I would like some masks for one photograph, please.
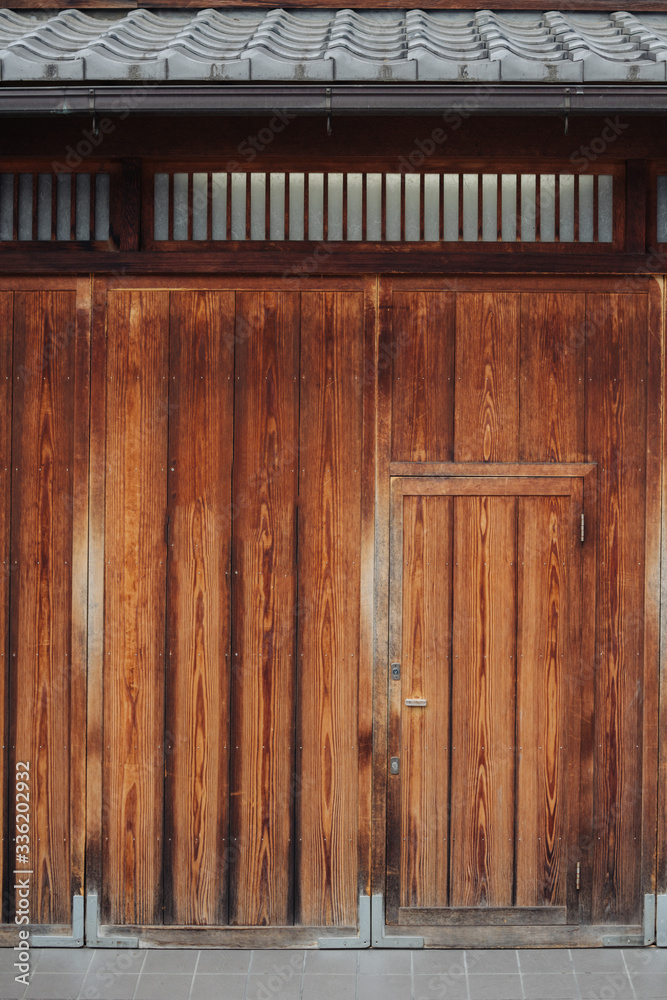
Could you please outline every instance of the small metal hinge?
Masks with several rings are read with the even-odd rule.
[[[323,949],[361,949],[368,948],[371,943],[371,898],[365,894],[361,894],[359,898],[359,906],[358,915],[359,931],[357,936],[351,937],[322,937],[318,939],[318,948]]]
[[[393,776],[399,774],[399,757],[391,757],[390,760],[390,772]]]
[[[400,662],[395,662],[391,664],[391,676],[392,680],[400,680]]]
[[[581,863],[579,860],[576,865],[576,889],[579,890],[581,886]]]
[[[581,514],[581,542],[583,543],[585,539],[585,519],[583,511]]]

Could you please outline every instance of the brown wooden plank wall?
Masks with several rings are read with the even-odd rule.
[[[107,306],[104,725],[105,765],[102,816],[104,922],[218,926],[355,925],[357,917],[358,707],[363,353],[366,304],[360,281],[358,291],[305,292],[267,287],[220,290],[109,290]]]
[[[0,806],[0,835],[2,846],[0,853],[0,898],[2,902],[0,922],[8,920],[10,915],[9,908],[5,902],[5,890],[9,901],[9,888],[5,886],[5,861],[7,853],[5,849],[9,832],[7,811],[4,805],[7,801],[7,771],[9,735],[8,697],[10,662],[9,632],[10,586],[11,563],[10,558],[11,490],[11,413],[13,378],[12,365],[13,343],[13,292],[3,290],[0,294]]]
[[[11,745],[9,772],[13,776],[16,761],[30,761],[31,922],[67,925],[71,919],[72,893],[81,891],[81,846],[86,814],[79,797],[78,809],[71,810],[71,795],[80,796],[85,743],[81,722],[85,696],[79,645],[81,613],[85,616],[85,585],[83,607],[76,607],[81,596],[79,579],[73,584],[73,563],[79,566],[80,546],[86,547],[86,527],[79,522],[81,491],[87,491],[85,432],[87,425],[87,333],[85,321],[77,332],[77,286],[75,280],[41,290],[29,284],[13,294],[0,294],[2,314],[2,385],[0,389],[2,470],[0,512],[0,542],[4,560],[0,597],[4,687],[8,680],[10,729],[2,735]],[[11,469],[11,547],[7,536]],[[6,614],[8,598],[10,607],[9,643]],[[11,426],[11,465],[8,445]],[[12,325],[14,348],[11,360]]]
[[[461,290],[453,297],[450,283],[409,280],[396,282],[393,290],[392,461],[428,461],[597,462],[598,474],[597,547],[596,651],[594,663],[586,662],[577,695],[581,698],[593,678],[590,706],[583,700],[582,763],[583,785],[581,854],[582,872],[595,902],[590,917],[594,923],[639,923],[642,903],[642,794],[654,794],[651,776],[642,774],[644,581],[645,551],[643,514],[646,494],[647,298],[645,292],[606,293],[578,287],[574,280],[569,290]],[[539,859],[529,857],[517,890],[517,901],[530,906],[539,902],[531,872]],[[564,862],[555,854],[548,862],[553,874],[552,902],[564,903],[556,871]],[[406,344],[401,343],[397,321],[414,331]],[[454,393],[449,386],[450,358],[455,358]],[[559,788],[563,776],[557,769],[551,771]],[[412,900],[420,893],[405,889]]]

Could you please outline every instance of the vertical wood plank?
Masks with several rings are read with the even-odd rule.
[[[403,581],[401,683],[402,698],[426,698],[427,708],[402,707],[401,754],[402,827],[401,832],[401,906],[445,907],[448,903],[450,704],[453,550],[453,497],[414,497],[406,496],[404,500],[403,529]]]
[[[5,838],[9,836],[7,801],[7,776],[9,736],[8,696],[10,663],[9,628],[11,563],[10,558],[11,496],[11,426],[13,373],[12,368],[13,340],[13,292],[3,290],[0,294],[0,837]],[[7,852],[0,849],[0,897],[5,889],[5,878],[7,874],[5,863]],[[4,906],[0,914],[0,923],[8,920]]]
[[[227,922],[226,853],[228,827],[231,496],[233,413],[234,292],[172,292],[170,300],[170,366],[168,419],[169,441],[168,491],[169,525],[167,616],[167,668],[165,726],[166,775],[165,792],[165,872],[165,922],[185,924],[223,924]]]
[[[70,781],[72,544],[73,446],[75,362],[76,300],[75,291],[16,292],[14,310],[14,338],[12,532],[11,651],[11,709],[14,751],[13,760],[30,760],[31,788],[31,867],[34,871],[30,921],[41,923],[68,923],[71,918],[70,875]]]
[[[392,459],[396,461],[452,461],[454,449],[454,365],[455,343],[455,295],[451,293],[402,291],[394,294],[394,328],[396,335],[393,346],[392,425]]]
[[[599,480],[595,757],[594,794],[593,923],[633,923],[641,920],[640,878],[641,864],[641,773],[643,650],[646,448],[647,310],[646,295],[590,294],[586,296],[588,318],[586,428],[588,460],[598,462]]]
[[[520,296],[515,293],[460,293],[457,299],[455,408],[454,413],[454,461],[516,461],[519,456],[519,412],[518,369],[520,314]]]
[[[520,353],[519,460],[527,462],[583,462],[584,451],[585,305],[585,295],[570,293],[524,293],[521,298],[521,342]]]
[[[569,751],[565,713],[569,710],[566,683],[568,675],[579,667],[578,658],[570,643],[568,606],[570,567],[566,532],[575,526],[568,514],[570,497],[531,497],[518,500],[517,675],[516,715],[517,723],[516,750],[517,769],[516,798],[515,902],[517,906],[565,905],[568,847],[566,765]],[[568,792],[577,795],[576,786]]]
[[[116,291],[108,292],[108,319],[105,550],[104,751],[104,923],[162,923],[162,865],[163,769],[166,561],[165,524],[167,485],[167,450],[169,299],[168,292]]]
[[[513,884],[515,701],[516,611],[516,497],[456,497],[454,505],[453,677],[452,686],[451,847],[450,878],[452,906],[507,906],[512,904]]]
[[[230,924],[291,924],[293,917],[292,880],[292,797],[290,793],[294,757],[295,563],[295,523],[297,492],[298,442],[299,298],[294,293],[246,292],[237,295],[237,330],[234,442],[232,570],[233,574],[232,625],[233,634],[231,812]]]
[[[294,789],[298,822],[295,924],[354,926],[357,918],[357,808],[359,759],[358,702],[360,638],[362,379],[364,300],[362,292],[302,294],[299,523],[298,735],[299,765]]]

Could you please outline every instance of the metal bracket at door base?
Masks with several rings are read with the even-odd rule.
[[[318,939],[318,948],[323,949],[360,949],[369,948],[371,941],[371,905],[370,897],[362,893],[359,897],[359,906],[358,910],[359,920],[359,934],[355,937],[326,937]]]
[[[645,894],[642,923],[642,935],[607,935],[603,937],[602,942],[604,947],[647,946],[656,942],[656,896],[652,894]]]
[[[78,948],[84,946],[84,898],[80,895],[74,895],[72,899],[72,935],[55,935],[30,931],[30,943],[32,947],[39,947]]]
[[[656,898],[656,945],[659,947],[667,947],[667,894],[658,894]]]
[[[123,936],[109,937],[99,936],[99,903],[97,893],[87,895],[86,908],[85,931],[86,943],[87,947],[110,948],[121,948],[138,949],[140,940],[135,936]]]
[[[371,927],[371,943],[373,948],[423,948],[424,942],[423,937],[397,936],[385,935],[385,921],[384,902],[382,894],[374,894],[372,898]]]

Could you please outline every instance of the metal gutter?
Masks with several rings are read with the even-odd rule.
[[[550,115],[577,114],[598,115],[626,113],[660,115],[667,113],[667,85],[629,85],[483,84],[330,84],[169,85],[147,82],[134,85],[66,86],[0,86],[0,116],[39,115],[90,115],[92,107],[99,114],[160,114],[261,115],[272,114],[277,109],[298,115],[331,114],[335,115],[436,114],[449,110],[464,111],[468,114],[503,114]]]

